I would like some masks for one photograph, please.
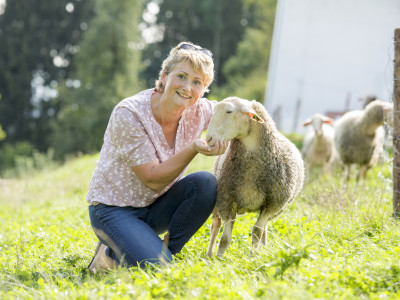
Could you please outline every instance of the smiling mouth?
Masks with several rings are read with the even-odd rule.
[[[189,99],[192,97],[183,94],[179,92],[176,93],[181,97],[186,98],[184,99]]]

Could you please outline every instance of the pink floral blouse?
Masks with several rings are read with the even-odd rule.
[[[202,132],[207,129],[215,102],[202,98],[194,105],[187,108],[179,121],[176,138],[175,147],[171,148],[166,141],[162,129],[153,116],[150,99],[154,89],[148,89],[121,101],[113,110],[104,137],[104,142],[100,153],[100,157],[91,179],[86,199],[90,204],[103,203],[108,205],[142,207],[148,206],[164,193],[179,179],[183,176],[186,169],[172,182],[159,193],[153,191],[143,184],[130,167],[147,163],[157,159],[161,163],[180,151],[193,141],[201,136]]]

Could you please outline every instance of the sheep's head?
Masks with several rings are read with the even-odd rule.
[[[312,125],[313,128],[317,136],[321,136],[322,134],[322,128],[323,124],[332,124],[334,120],[321,114],[315,114],[310,118],[306,120],[303,124],[303,126],[307,126]]]
[[[371,102],[364,108],[365,114],[365,118],[370,119],[371,119],[375,122],[380,125],[383,125],[385,121],[391,126],[393,126],[393,103],[383,101],[379,99],[378,99]]]
[[[216,141],[229,141],[236,138],[239,139],[246,137],[249,131],[250,122],[256,122],[263,123],[264,121],[257,114],[252,107],[250,101],[236,97],[229,97],[214,106],[214,112],[209,125],[206,137],[207,142],[210,146],[214,145]]]

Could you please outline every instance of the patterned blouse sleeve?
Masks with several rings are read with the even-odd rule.
[[[117,107],[111,116],[109,127],[111,143],[113,144],[116,151],[116,155],[130,166],[134,166],[144,164],[157,159],[156,152],[154,147],[143,125],[139,120],[134,112],[125,107]]]

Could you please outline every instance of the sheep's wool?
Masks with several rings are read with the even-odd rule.
[[[143,184],[130,167],[147,163],[157,159],[161,163],[180,151],[186,146],[201,136],[202,132],[207,128],[212,115],[212,109],[215,103],[204,98],[199,99],[196,104],[187,108],[181,118],[177,131],[175,147],[171,148],[166,141],[161,127],[154,118],[151,107],[151,97],[153,90],[149,89],[121,101],[113,110],[105,133],[103,146],[100,153],[100,157],[90,183],[87,200],[90,204],[99,203],[116,206],[123,206],[144,207],[149,205],[170,188],[176,181],[182,177],[186,169],[172,182],[159,193],[156,193]]]

